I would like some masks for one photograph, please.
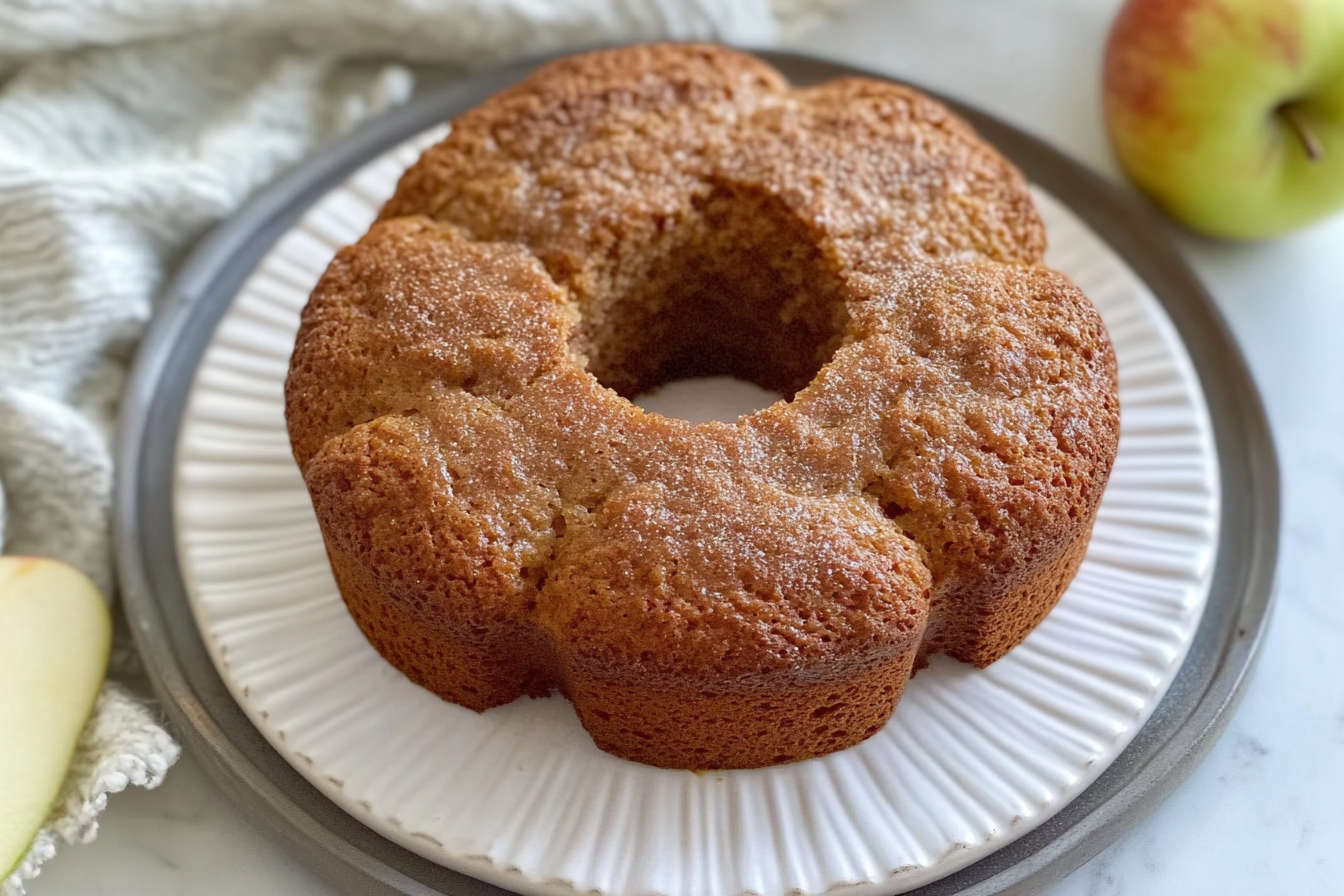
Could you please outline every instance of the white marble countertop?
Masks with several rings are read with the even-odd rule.
[[[1284,240],[1256,245],[1221,244],[1173,232],[1173,237],[1213,293],[1241,344],[1268,406],[1283,471],[1284,517],[1277,599],[1268,639],[1239,711],[1204,763],[1155,813],[1071,876],[1046,891],[1046,896],[1117,896],[1121,894],[1320,895],[1340,893],[1344,878],[1344,610],[1337,567],[1344,529],[1344,231],[1344,214]],[[1100,123],[1098,70],[1103,40],[1119,0],[901,0],[863,4],[808,33],[800,47],[907,78],[970,102],[1044,138],[1108,176],[1119,178]],[[188,754],[155,792],[130,792],[113,799],[96,843],[64,851],[29,888],[32,896],[198,896],[245,893],[255,896],[334,896],[334,891],[285,852],[275,839],[240,814]]]

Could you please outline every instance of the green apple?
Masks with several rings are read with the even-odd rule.
[[[34,837],[47,818],[63,782],[80,735],[88,719],[105,674],[111,642],[111,622],[106,602],[96,587],[82,573],[56,561],[41,558],[0,556],[0,881],[7,877],[25,856]]]
[[[1245,239],[1275,236],[1317,220],[1344,206],[1344,0],[1129,0],[1114,23],[1107,46],[1103,75],[1104,115],[1119,161],[1136,183],[1173,217],[1193,229],[1216,236]]]

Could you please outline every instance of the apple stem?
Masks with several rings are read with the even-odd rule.
[[[1323,155],[1323,148],[1319,140],[1293,104],[1284,104],[1278,108],[1277,113],[1281,118],[1297,136],[1305,151],[1309,161],[1318,161]]]

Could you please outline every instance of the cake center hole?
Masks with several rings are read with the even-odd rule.
[[[734,419],[802,390],[831,358],[842,341],[848,321],[841,276],[827,263],[808,228],[774,197],[743,187],[721,186],[698,199],[676,219],[662,222],[651,235],[624,240],[586,279],[586,295],[576,289],[581,319],[570,334],[573,350],[586,357],[589,371],[608,387],[650,409],[687,419]]]
[[[697,424],[709,421],[734,422],[742,416],[750,414],[769,406],[783,397],[780,393],[765,389],[753,383],[731,377],[718,376],[674,380],[636,397],[633,402],[647,411],[685,420]]]

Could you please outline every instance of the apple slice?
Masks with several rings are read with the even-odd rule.
[[[51,559],[5,556],[0,557],[0,881],[7,877],[24,857],[33,839],[47,817],[63,783],[79,737],[91,711],[106,671],[111,639],[111,621],[106,602],[96,587],[81,572]]]

